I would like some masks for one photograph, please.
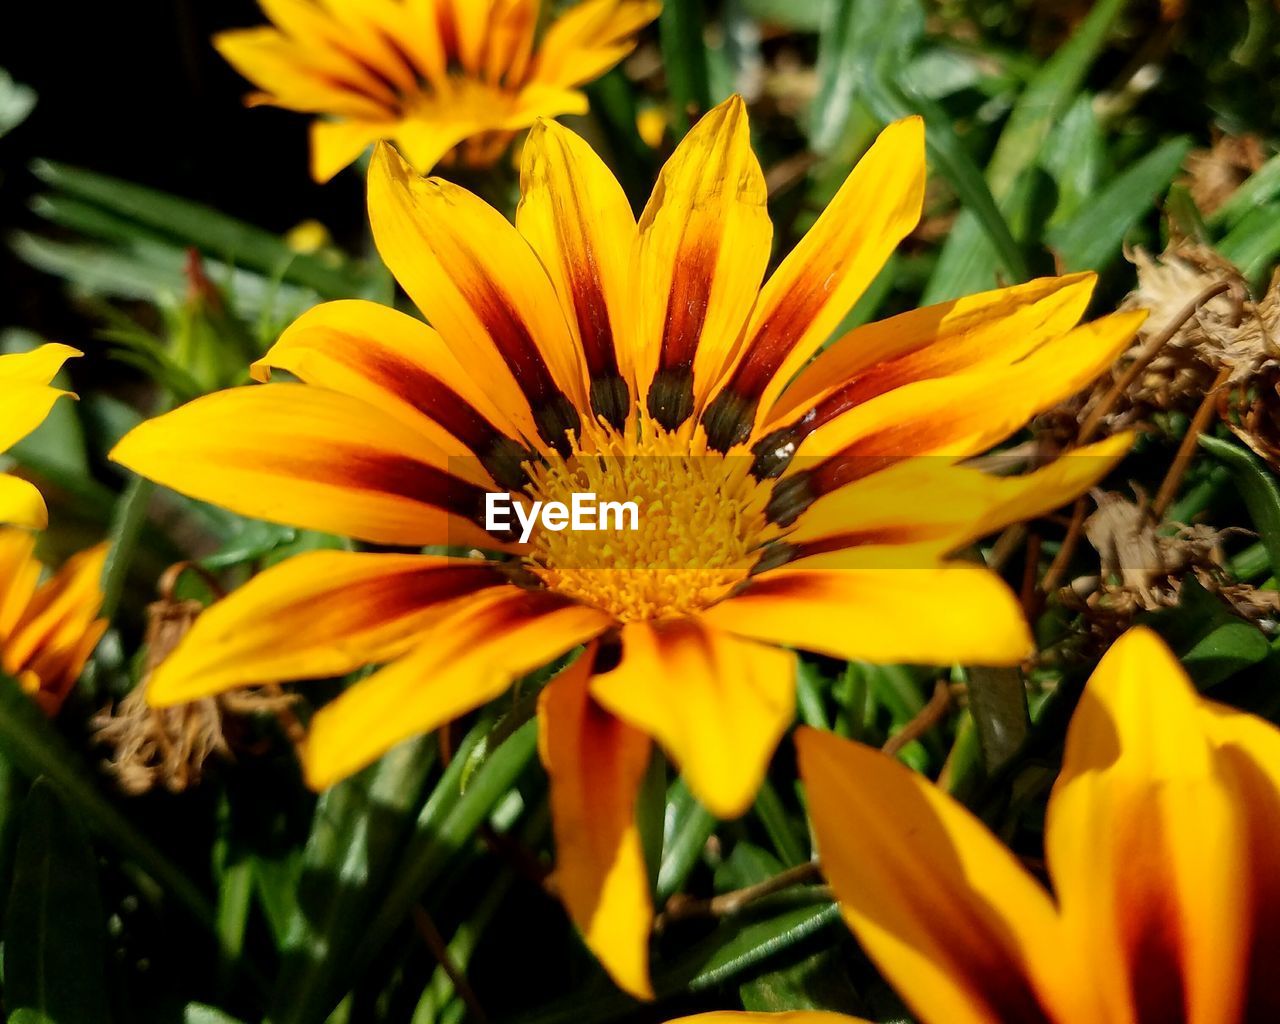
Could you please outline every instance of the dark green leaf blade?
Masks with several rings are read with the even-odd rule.
[[[35,782],[24,805],[12,887],[5,924],[5,1002],[11,1011],[25,1009],[37,1012],[52,1024],[105,1024],[109,1019],[105,966],[105,930],[94,855],[85,833],[52,784],[42,779]]]

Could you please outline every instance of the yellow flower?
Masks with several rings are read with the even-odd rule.
[[[27,353],[0,356],[0,454],[36,429],[46,417],[57,399],[67,393],[49,385],[68,358],[80,355],[78,351],[60,344],[47,344]],[[28,481],[0,473],[0,524],[42,529],[47,523],[47,509],[38,491]]]
[[[586,113],[588,100],[578,87],[602,74],[633,50],[635,34],[658,15],[659,0],[582,0],[539,32],[541,0],[259,0],[272,26],[219,33],[213,42],[223,57],[261,90],[246,99],[250,105],[267,104],[318,116],[311,126],[312,174],[317,181],[326,182],[376,140],[392,140],[421,173],[452,155],[471,166],[488,166],[499,157],[517,131],[530,127],[537,118]]]
[[[1280,1020],[1280,982],[1274,970],[1280,951],[1280,732],[1271,723],[1200,698],[1173,655],[1152,632],[1138,627],[1115,643],[1090,680],[1069,729],[1062,771],[1048,804],[1044,843],[1053,897],[973,815],[925,779],[876,751],[806,728],[796,737],[822,862],[846,920],[868,953],[923,1024],[1231,1024]],[[849,1024],[854,1019],[836,1014],[718,1014],[685,1019],[705,1024]]]
[[[176,703],[259,682],[338,675],[372,662],[386,665],[316,713],[303,754],[307,779],[320,788],[360,768],[397,743],[496,698],[518,677],[582,643],[600,641],[543,691],[541,714],[564,901],[594,949],[625,989],[647,994],[647,942],[652,912],[633,808],[653,737],[679,764],[695,796],[721,818],[747,810],[794,709],[794,658],[781,644],[859,660],[1015,664],[1033,648],[1015,597],[993,573],[943,556],[1002,525],[1057,507],[1098,480],[1130,444],[1123,436],[1023,477],[993,478],[955,463],[988,448],[1096,376],[1130,340],[1142,315],[1120,314],[1077,328],[1094,284],[1091,275],[1042,280],[913,312],[856,330],[807,364],[919,216],[925,180],[923,125],[914,118],[890,126],[854,170],[828,210],[761,288],[772,237],[762,171],[750,148],[744,104],[736,97],[706,115],[672,155],[638,224],[617,181],[582,139],[552,122],[540,122],[526,143],[516,226],[456,184],[417,178],[389,146],[379,147],[369,173],[369,207],[375,241],[391,270],[434,327],[364,300],[325,303],[298,319],[254,369],[260,381],[275,367],[300,379],[213,394],[134,429],[112,456],[143,475],[243,514],[405,547],[438,544],[507,550],[507,562],[408,554],[321,552],[297,557],[261,575],[206,613],[152,682],[152,701]],[[484,532],[482,510],[495,489],[566,503],[580,490],[641,505],[637,531],[539,532],[523,545]]]
[[[105,543],[75,555],[52,577],[41,583],[43,567],[35,557],[35,535],[25,529],[0,528],[0,671],[17,680],[49,716],[56,715],[106,628],[107,622],[96,617],[103,601],[100,582],[108,547]]]

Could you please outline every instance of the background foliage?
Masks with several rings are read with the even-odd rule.
[[[105,1021],[443,1024],[464,1019],[560,1024],[659,1019],[700,1008],[827,1008],[904,1021],[905,1013],[842,928],[826,891],[810,879],[721,913],[707,898],[770,880],[810,859],[810,840],[790,747],[784,743],[754,810],[738,822],[715,822],[659,764],[643,798],[658,905],[668,908],[654,949],[659,1004],[641,1008],[610,986],[544,888],[550,857],[545,777],[537,765],[530,705],[503,700],[444,735],[417,739],[317,799],[302,786],[284,725],[271,716],[226,716],[234,756],[185,793],[121,794],[91,738],[91,715],[128,692],[142,667],[145,611],[165,566],[192,557],[227,586],[298,550],[343,544],[340,539],[251,522],[124,478],[103,454],[140,417],[245,377],[245,366],[295,314],[323,299],[360,295],[393,302],[393,288],[365,238],[361,179],[354,171],[319,189],[305,175],[305,120],[280,111],[240,109],[241,84],[206,45],[212,30],[258,20],[250,3],[78,6],[73,24],[60,4],[29,5],[0,38],[0,213],[7,232],[0,270],[0,326],[9,351],[52,336],[88,351],[71,371],[80,396],[10,455],[49,494],[55,525],[41,543],[50,561],[108,534],[115,543],[105,582],[113,626],[65,713],[52,725],[7,681],[0,690],[0,873],[5,1005],[12,1021],[93,1024]],[[593,114],[573,123],[603,151],[638,206],[690,117],[736,90],[750,101],[756,147],[769,179],[778,253],[792,247],[885,121],[916,110],[927,118],[931,180],[924,219],[845,324],[1056,270],[1099,270],[1098,311],[1113,308],[1137,283],[1126,249],[1211,244],[1263,298],[1280,248],[1280,157],[1276,157],[1280,13],[1266,0],[1211,5],[1133,0],[670,0],[636,56],[592,87]],[[934,717],[935,671],[804,660],[799,681],[801,719],[877,745],[896,737],[902,758],[961,797],[1034,864],[1043,805],[1073,701],[1117,615],[1153,622],[1212,695],[1273,717],[1280,711],[1274,595],[1280,564],[1280,497],[1263,422],[1247,440],[1216,415],[1184,445],[1199,395],[1135,413],[1150,433],[1107,488],[1135,498],[1177,485],[1147,540],[1185,541],[1184,523],[1211,530],[1216,571],[1197,575],[1194,558],[1149,582],[1170,595],[1159,608],[1072,602],[1058,588],[1109,575],[1090,543],[1063,546],[1069,513],[971,553],[1000,563],[1036,612],[1043,654],[1034,674],[957,671],[942,680],[950,710]],[[1263,358],[1236,387],[1242,402],[1275,409],[1273,366]],[[510,208],[516,175],[510,163],[470,185]],[[188,573],[177,596],[209,601],[210,585]],[[640,136],[638,117],[668,125],[656,147]],[[312,706],[338,690],[336,681],[305,688]],[[328,231],[291,232],[314,218]],[[1180,445],[1190,464],[1171,475]]]

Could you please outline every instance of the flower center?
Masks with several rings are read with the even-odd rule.
[[[574,494],[592,494],[599,512],[595,529],[553,531],[540,527],[531,535],[527,564],[549,589],[606,611],[622,622],[680,617],[715,603],[747,577],[769,532],[764,512],[769,489],[750,475],[751,457],[692,450],[687,437],[669,433],[649,422],[632,439],[599,424],[585,429],[568,458],[554,458],[531,469],[527,493],[533,500],[571,505]],[[605,514],[606,503],[635,502],[634,520],[623,511],[616,516]]]

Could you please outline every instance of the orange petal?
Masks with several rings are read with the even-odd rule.
[[[1205,701],[1202,708],[1208,733],[1217,750],[1218,765],[1234,783],[1238,806],[1245,819],[1248,886],[1241,886],[1241,895],[1248,900],[1248,964],[1243,1003],[1245,1021],[1280,1020],[1280,977],[1273,968],[1280,960],[1280,848],[1275,840],[1280,833],[1280,731],[1268,721]],[[1233,978],[1234,965],[1222,964]]]
[[[453,458],[466,459],[474,455],[489,464],[520,451],[517,427],[491,403],[483,387],[459,364],[438,334],[424,323],[391,308],[363,300],[339,300],[315,306],[292,323],[252,370],[256,379],[266,381],[272,368],[286,370],[304,382],[351,395],[401,418],[409,429],[419,432]]]
[[[635,34],[657,17],[661,9],[659,0],[584,0],[567,9],[549,25],[541,41],[533,73],[537,80],[560,86],[578,85],[600,76],[634,49]]]
[[[704,618],[719,629],[771,643],[783,644],[836,657],[884,663],[911,663],[1010,665],[1019,663],[1035,649],[1018,600],[997,575],[977,566],[956,563],[919,568],[809,570],[802,565],[769,571],[753,579],[740,593],[705,611]]]
[[[827,347],[803,369],[769,409],[766,430],[774,429],[805,414],[820,402],[853,406],[905,383],[947,375],[978,364],[1010,364],[1042,344],[1071,330],[1084,314],[1096,283],[1096,275],[1091,273],[1039,279],[914,310],[858,327]]]
[[[804,568],[918,568],[934,564],[938,559],[1009,524],[1037,518],[1059,508],[1097,484],[1130,451],[1134,435],[1127,433],[1067,453],[1048,465],[1022,476],[997,476],[940,459],[924,458],[900,463],[820,497],[799,516],[794,528],[785,533],[785,542],[794,552],[790,562],[805,558]]]
[[[693,620],[626,623],[622,630],[622,656],[617,667],[592,679],[591,693],[603,706],[623,720],[655,737],[679,764],[692,793],[707,809],[720,818],[734,818],[745,812],[756,795],[778,741],[794,718],[794,657],[787,652],[747,642]]]
[[[398,656],[418,641],[424,630],[458,603],[483,590],[506,584],[506,577],[496,568],[480,561],[429,556],[318,551],[298,555],[265,571],[204,612],[187,635],[155,673],[148,687],[148,699],[158,705],[182,703],[245,685],[335,676]]]
[[[1046,823],[1046,853],[1068,941],[1091,957],[1087,974],[1106,1011],[1096,1018],[1107,1021],[1185,1020],[1191,1024],[1226,1024],[1240,1020],[1243,972],[1248,960],[1248,910],[1240,880],[1248,874],[1246,815],[1208,737],[1201,702],[1171,651],[1148,629],[1132,629],[1110,648],[1090,679],[1069,727],[1062,771],[1049,802]]]
[[[138,426],[117,444],[110,457],[143,476],[193,497],[218,504],[244,515],[389,544],[498,546],[479,526],[488,479],[477,476],[479,465],[473,460],[452,459],[423,436],[407,429],[399,418],[359,399],[334,391],[297,384],[268,384],[213,393]],[[470,474],[469,480],[456,477],[450,471]]]
[[[313,179],[319,183],[325,183],[354,161],[375,141],[388,137],[395,129],[395,121],[333,120],[316,119],[311,124],[310,131],[311,149],[311,171]]]
[[[1093,1018],[1054,1016],[1044,994],[1067,982],[1080,987],[1082,975],[1073,972],[1072,950],[1063,948],[1053,906],[1046,892],[974,816],[931,783],[881,752],[803,726],[795,736],[821,863],[846,920],[865,950],[913,1011],[925,1024],[1045,1024]]]
[[[637,375],[640,393],[647,394],[647,408],[662,426],[673,429],[697,413],[734,347],[756,296],[769,256],[772,228],[766,208],[767,191],[762,171],[751,148],[746,109],[740,97],[734,96],[705,115],[683,140],[665,166],[639,222]]]
[[[641,1000],[654,998],[648,974],[648,946],[653,917],[649,880],[636,818],[637,793],[647,769],[651,744],[647,735],[607,713],[591,698],[588,685],[595,656],[594,646],[544,688],[539,700],[539,749],[549,777],[556,846],[558,892],[586,942],[619,986]]]
[[[728,375],[703,420],[712,446],[722,451],[749,438],[762,410],[767,410],[794,374],[834,330],[901,241],[919,222],[925,187],[924,119],[915,116],[890,124],[854,168],[833,200],[764,286],[746,328],[744,342],[731,365],[724,368]]]
[[[308,785],[319,790],[364,767],[401,741],[432,730],[501,694],[518,678],[602,633],[612,621],[602,613],[543,592],[525,591],[510,586],[473,599],[422,636],[417,648],[352,686],[314,715],[301,755]]]
[[[106,622],[96,619],[102,603],[101,579],[109,545],[103,543],[74,555],[49,579],[37,588],[0,647],[0,657],[8,673],[15,676],[31,674],[38,680],[41,703],[47,712],[54,713],[71,690],[106,628]]]
[[[577,430],[580,410],[587,407],[585,380],[580,357],[548,276],[528,244],[502,215],[469,192],[442,180],[418,178],[391,148],[382,144],[376,151],[369,173],[369,215],[379,252],[406,291],[441,335],[464,367],[491,386],[494,402],[506,410],[528,405],[541,437],[550,445],[565,448],[565,430]]]
[[[636,223],[625,194],[607,166],[581,138],[552,121],[539,120],[524,143],[521,174],[522,197],[516,214],[516,226],[545,265],[584,355],[589,380],[591,409],[621,430],[632,407],[628,383],[635,370],[620,363],[635,347],[629,343],[631,289],[630,262],[637,235]]]

